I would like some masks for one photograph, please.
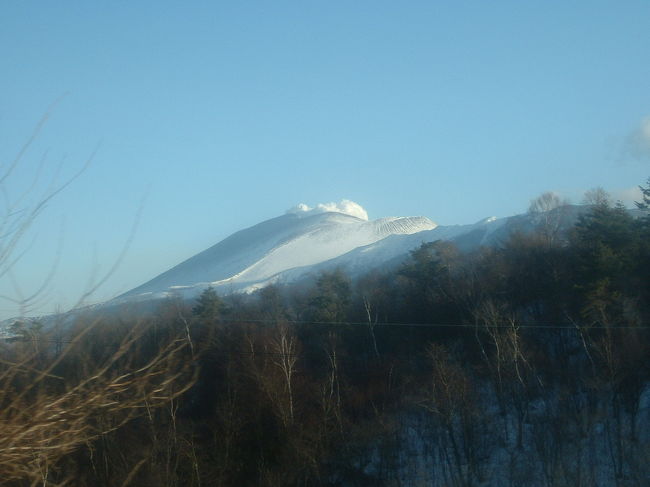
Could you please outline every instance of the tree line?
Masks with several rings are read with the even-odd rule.
[[[353,281],[339,268],[295,285],[271,285],[251,295],[220,296],[211,287],[192,303],[170,298],[148,315],[128,311],[100,318],[91,328],[80,318],[81,333],[68,348],[47,345],[43,329],[23,328],[24,339],[10,346],[0,367],[0,473],[6,485],[32,485],[243,486],[434,485],[447,486],[502,485],[647,485],[650,473],[650,257],[650,180],[639,206],[646,216],[636,217],[598,191],[590,195],[590,206],[569,229],[559,224],[564,207],[546,196],[530,206],[536,230],[514,233],[499,245],[463,253],[451,242],[422,243],[398,268],[373,272]],[[39,417],[41,409],[57,413]]]

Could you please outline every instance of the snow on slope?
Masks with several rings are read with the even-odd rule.
[[[537,224],[535,217],[528,214],[523,214],[504,218],[488,217],[473,224],[463,225],[437,226],[431,229],[393,234],[364,246],[360,246],[329,260],[313,265],[288,269],[277,274],[266,280],[245,286],[243,290],[252,291],[273,282],[293,282],[329,269],[340,268],[352,277],[358,277],[373,269],[380,269],[397,265],[405,259],[411,251],[417,248],[423,243],[444,240],[453,242],[460,251],[470,251],[483,246],[494,246],[506,242],[512,234],[518,232],[527,233],[533,231]],[[563,228],[568,228],[576,222],[580,215],[589,209],[584,206],[567,206],[554,210],[554,217]]]
[[[357,248],[366,246],[391,236],[416,234],[436,228],[436,224],[424,217],[391,217],[368,221],[366,212],[361,206],[347,199],[338,204],[319,205],[316,209],[301,204],[283,215],[238,232],[144,284],[121,296],[117,299],[145,299],[163,296],[170,292],[192,295],[209,285],[223,287],[228,291],[255,288],[293,269],[305,269],[348,253]]]
[[[448,240],[464,251],[505,241],[515,231],[529,232],[536,226],[533,216],[521,215],[499,219],[490,217],[469,225],[438,226],[426,217],[392,217],[370,220],[365,210],[358,204],[348,200],[338,203],[321,204],[313,208],[303,204],[296,206],[283,215],[238,232],[133,290],[117,298],[114,302],[160,298],[176,293],[189,298],[195,296],[208,286],[220,287],[222,293],[241,291],[249,292],[274,282],[293,282],[320,271],[340,267],[354,277],[374,269],[397,264],[422,243],[438,240]],[[566,207],[557,210],[564,224],[570,224],[586,207]]]
[[[454,242],[462,249],[470,249],[495,243],[511,232],[512,218],[497,219],[491,216],[475,224],[465,225],[439,226],[429,230],[424,230],[407,234],[394,234],[370,244],[358,247],[337,257],[309,267],[294,268],[283,272],[266,282],[261,282],[245,289],[251,291],[277,280],[287,282],[294,281],[307,274],[312,274],[329,269],[340,268],[352,277],[357,277],[372,269],[381,268],[397,263],[407,256],[409,252],[419,247],[422,243],[440,240],[448,240]]]

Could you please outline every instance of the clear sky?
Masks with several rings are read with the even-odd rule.
[[[70,307],[94,278],[95,282],[116,262],[135,225],[136,231],[118,270],[89,301],[105,299],[136,286],[240,229],[278,215],[300,202],[312,205],[348,198],[363,205],[370,217],[424,215],[441,224],[471,223],[489,215],[506,216],[525,211],[531,198],[550,189],[579,202],[582,191],[600,185],[631,205],[635,188],[650,176],[650,3],[646,1],[372,1],[311,2],[195,1],[2,2],[0,9],[0,162],[10,166],[45,114],[48,119],[3,185],[13,210],[30,208],[48,189],[50,181],[66,182],[97,149],[89,167],[45,208],[13,254],[23,256],[11,273],[0,276],[0,293],[16,297],[37,289],[56,263],[56,271],[36,308],[41,311]],[[16,314],[9,301],[1,301],[0,317]]]

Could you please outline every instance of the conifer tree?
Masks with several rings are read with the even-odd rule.
[[[310,314],[311,319],[315,321],[330,322],[342,322],[346,321],[351,301],[351,288],[349,279],[342,270],[337,269],[331,272],[324,272],[318,279],[311,298],[309,302]]]
[[[202,320],[211,321],[218,320],[223,312],[224,304],[222,300],[212,286],[204,290],[197,300],[197,304],[192,309],[193,314]]]
[[[639,186],[640,191],[641,189],[643,201],[639,202],[635,202],[638,208],[642,209],[646,209],[646,210],[650,208],[650,178],[648,178],[647,183],[647,187]]]

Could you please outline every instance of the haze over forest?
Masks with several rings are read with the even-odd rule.
[[[23,240],[29,256],[16,264],[15,283],[2,279],[0,294],[16,299],[39,289],[56,263],[56,271],[33,313],[67,309],[126,252],[117,271],[85,302],[96,302],[118,296],[237,231],[281,214],[301,202],[311,206],[348,198],[361,203],[373,219],[390,216],[424,216],[442,225],[473,223],[488,216],[504,217],[525,212],[531,199],[548,190],[579,203],[585,190],[600,186],[631,208],[650,165],[648,10],[647,2],[586,2],[538,6],[506,1],[493,4],[411,2],[408,8],[388,2],[361,2],[306,6],[284,1],[272,5],[174,4],[94,5],[73,2],[62,7],[23,2],[3,6],[0,22],[0,134],[0,161],[8,165],[20,154],[20,163],[5,182],[10,207],[32,208],[55,180],[63,184],[92,158],[87,169],[47,206]],[[18,306],[3,301],[2,316],[20,315]],[[25,153],[21,148],[34,136]]]

